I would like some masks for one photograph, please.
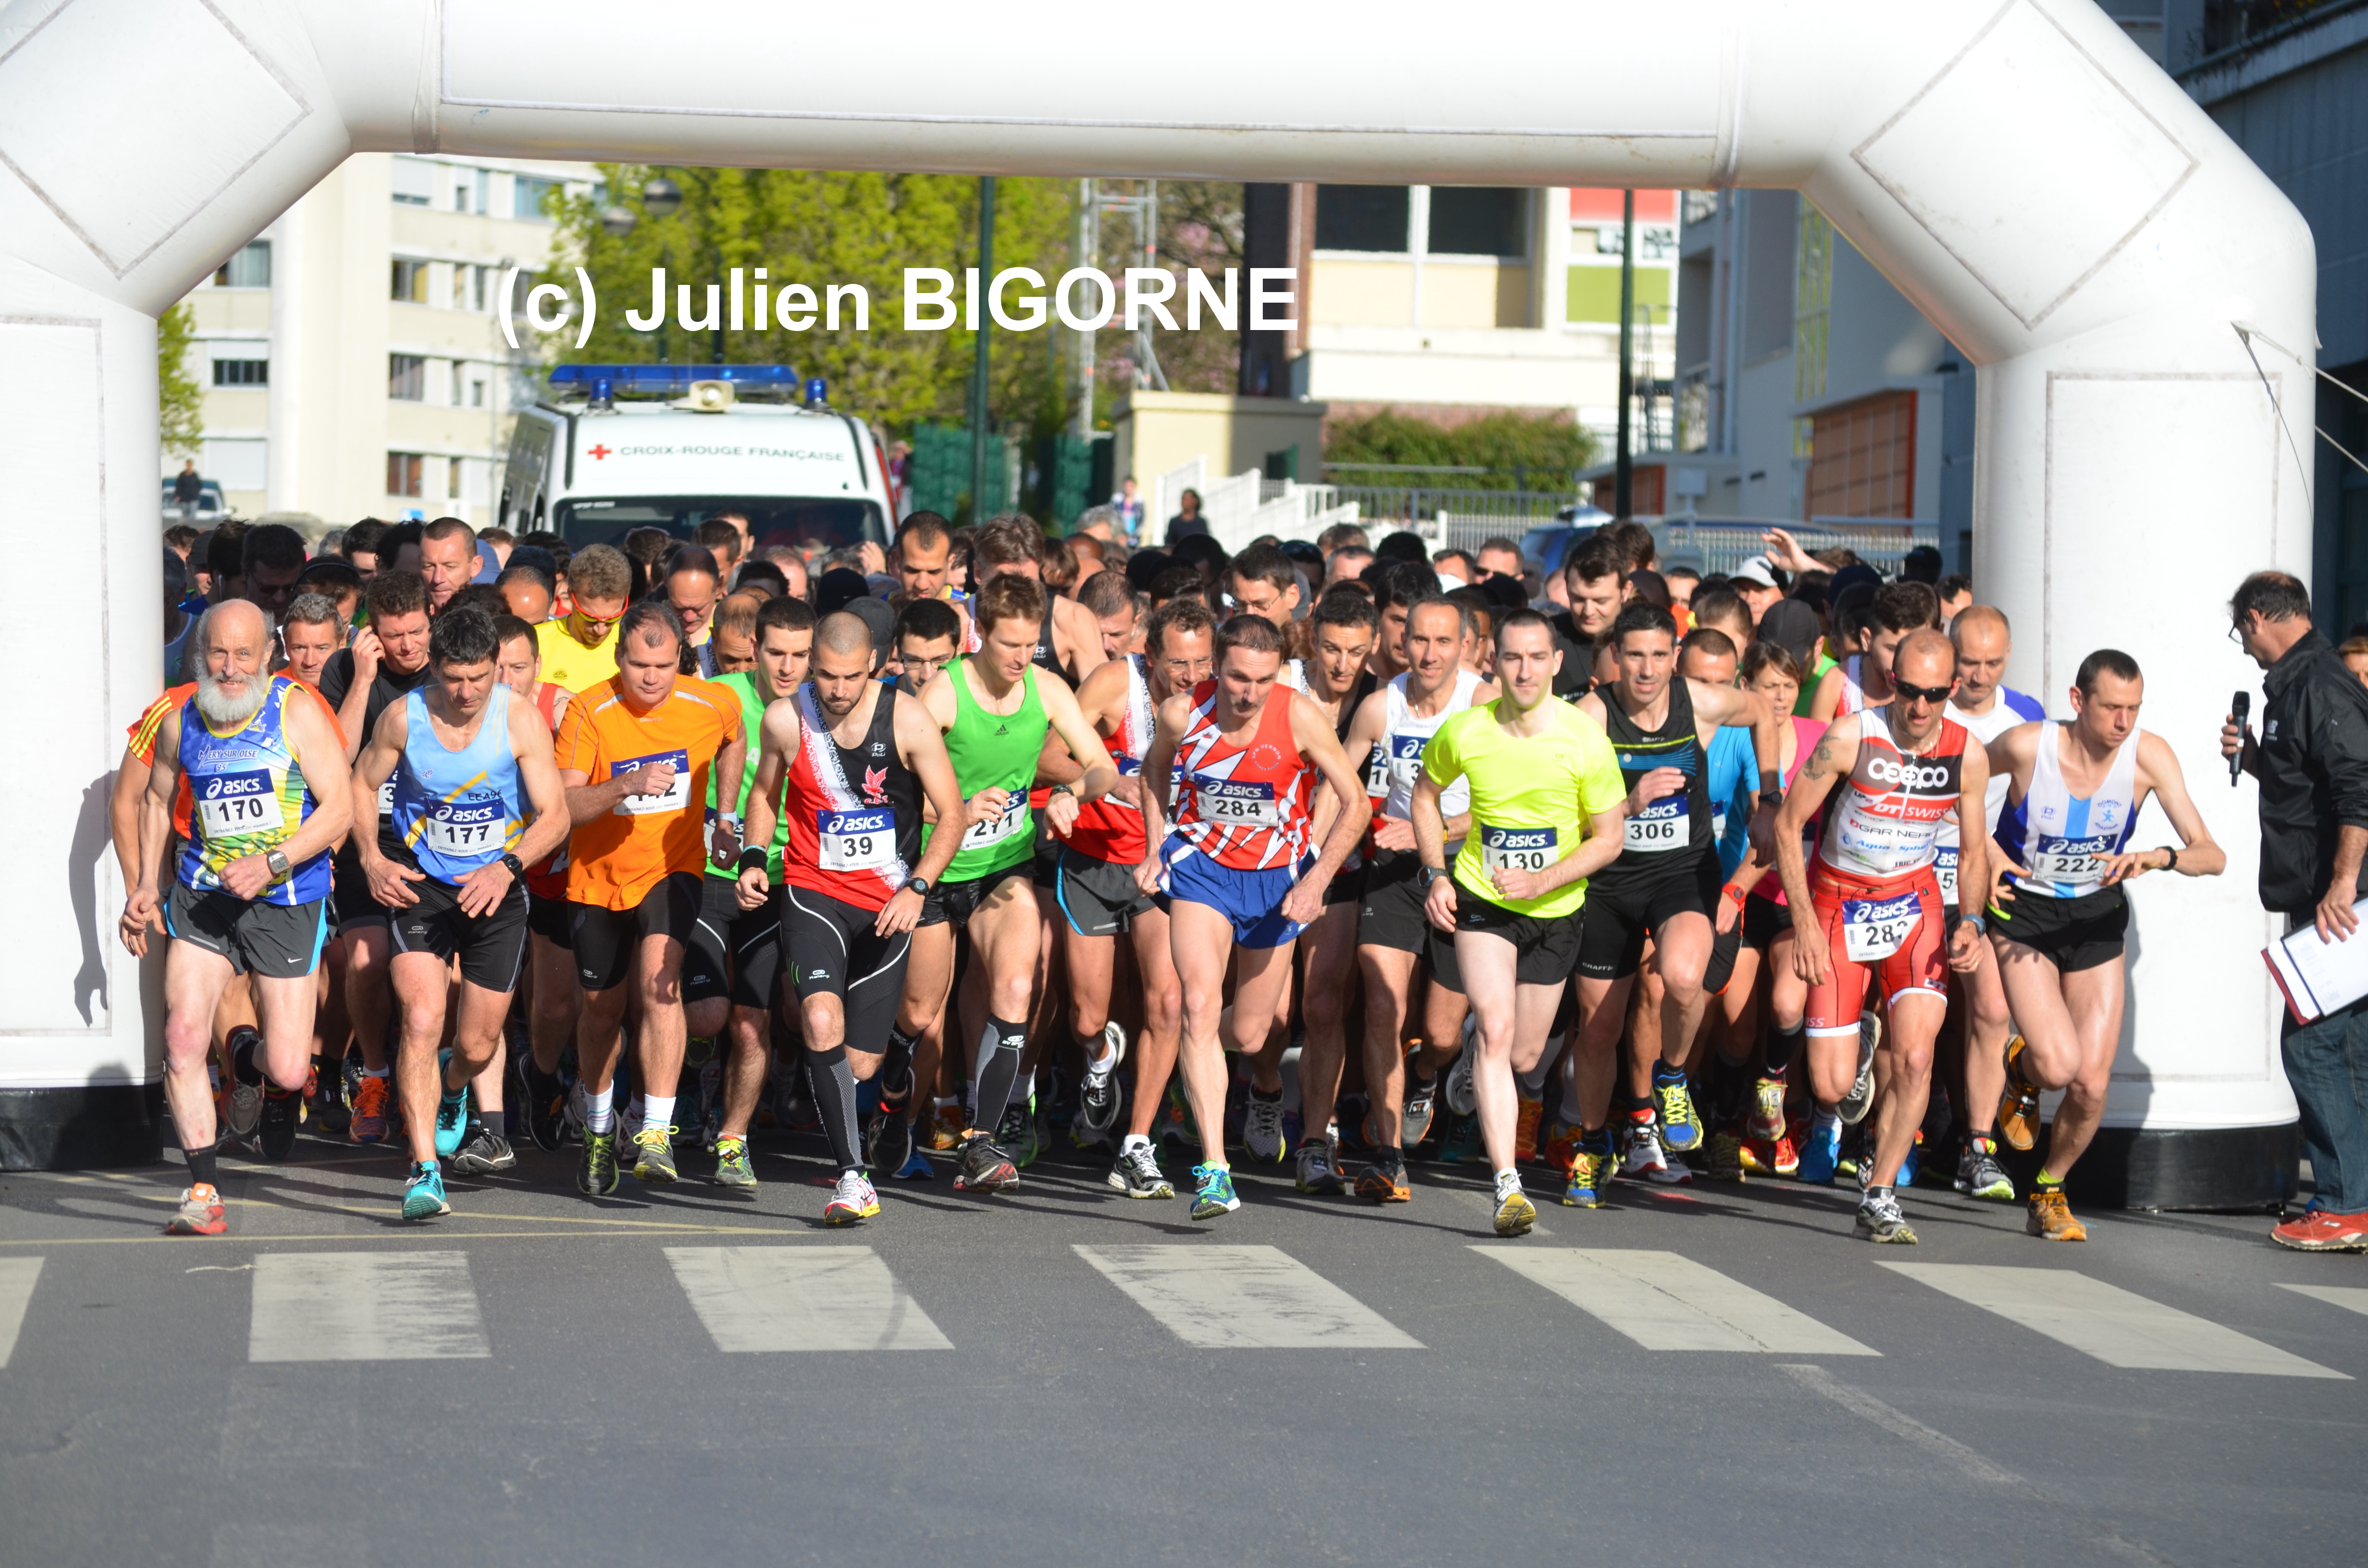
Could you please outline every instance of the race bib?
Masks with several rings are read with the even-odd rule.
[[[209,776],[193,794],[204,839],[233,839],[265,831],[281,819],[278,798],[268,771]]]
[[[1623,843],[1627,851],[1653,853],[1682,849],[1690,845],[1691,821],[1688,795],[1683,791],[1649,803],[1643,812],[1626,820]]]
[[[1881,960],[1897,952],[1913,930],[1920,916],[1920,896],[1912,892],[1889,899],[1875,901],[1845,900],[1842,906],[1845,955],[1853,963]]]
[[[1375,744],[1370,752],[1367,765],[1366,784],[1368,795],[1376,800],[1384,799],[1389,792],[1390,763],[1389,752],[1383,744]]]
[[[1946,905],[1957,904],[1959,846],[1941,846],[1937,848],[1934,868],[1942,903]]]
[[[1391,737],[1392,753],[1388,771],[1392,782],[1411,790],[1418,775],[1428,737],[1415,734],[1395,734]]]
[[[439,801],[431,804],[420,823],[420,842],[432,852],[450,858],[490,859],[499,853],[507,840],[507,809],[500,801],[454,802]]]
[[[828,871],[874,871],[887,869],[896,858],[896,816],[892,806],[843,811],[824,809],[818,812],[818,865]]]
[[[1237,825],[1280,829],[1282,824],[1282,809],[1271,784],[1196,777],[1191,780],[1198,815],[1203,822],[1224,826]]]
[[[1021,829],[1028,820],[1029,792],[1024,788],[1008,791],[1002,811],[996,816],[968,827],[962,835],[961,846],[963,850],[979,849],[996,844]]]
[[[624,760],[612,767],[612,777],[623,777],[653,765],[671,764],[675,769],[669,788],[655,795],[628,795],[619,801],[612,813],[622,816],[675,813],[688,808],[691,773],[688,753],[680,750]]]
[[[394,775],[391,773],[389,777],[380,787],[378,792],[378,810],[380,820],[382,824],[392,824],[394,808],[394,794],[395,789]]]
[[[2029,858],[2029,869],[2034,881],[2085,885],[2100,883],[2112,850],[2113,838],[2103,836],[2085,838],[2066,838],[2041,835],[2036,850]]]
[[[1559,858],[1556,828],[1512,828],[1483,825],[1479,830],[1483,870],[1491,875],[1500,870],[1516,869],[1536,873],[1543,871]]]

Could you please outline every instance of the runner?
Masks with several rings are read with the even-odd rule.
[[[334,600],[316,593],[299,593],[290,601],[280,630],[281,647],[286,660],[284,672],[317,691],[328,660],[343,646],[346,623]]]
[[[419,573],[427,585],[430,614],[440,615],[454,595],[474,581],[481,564],[474,530],[462,519],[444,516],[424,525],[418,534]]]
[[[489,1069],[498,1077],[503,1030],[526,953],[528,907],[525,866],[564,842],[570,827],[548,729],[530,702],[517,700],[497,676],[498,634],[492,619],[468,608],[439,616],[430,638],[431,682],[383,713],[354,767],[355,840],[373,896],[391,915],[393,989],[402,1009],[399,1085],[414,1162],[400,1210],[406,1221],[449,1214],[441,1163],[461,1153],[467,1133],[471,1080]],[[493,1143],[471,1157],[469,1174],[486,1174],[516,1164],[497,1129],[479,1134]],[[393,782],[394,854],[381,852],[377,818],[379,790]],[[442,1051],[451,968],[457,960],[461,982],[450,1048]]]
[[[1607,539],[1592,538],[1573,547],[1564,560],[1560,576],[1569,608],[1552,617],[1552,626],[1561,644],[1563,662],[1555,679],[1555,695],[1575,702],[1593,689],[1597,681],[1598,653],[1610,640],[1611,626],[1627,599],[1625,557]]]
[[[2051,1241],[2085,1242],[2088,1232],[2067,1209],[2063,1185],[2100,1124],[2120,1039],[2125,991],[2124,935],[2130,915],[2124,884],[2149,870],[2175,870],[2191,877],[2217,876],[2226,861],[2191,799],[2169,743],[2136,727],[2145,685],[2136,663],[2119,650],[2103,649],[2083,659],[2071,692],[2072,723],[2028,722],[2010,729],[1988,746],[1990,764],[2009,781],[1996,835],[1998,855],[1987,912],[2008,1002],[2022,1030],[2022,1044],[2006,1060],[2008,1085],[1998,1112],[1998,1127],[2019,1150],[2037,1142],[2040,1093],[2065,1091],[2048,1129],[2046,1159],[2028,1199],[2027,1233]],[[2149,794],[2159,802],[2181,846],[2128,852],[2127,844]]]
[[[523,1107],[522,1121],[529,1137],[544,1152],[556,1152],[564,1141],[567,1097],[558,1074],[563,1052],[577,1025],[580,1000],[572,951],[572,914],[566,899],[567,836],[557,849],[526,867],[529,935],[525,972],[527,1050],[514,1052]],[[540,679],[540,642],[531,624],[515,616],[495,619],[496,677],[519,700],[532,705],[553,744],[572,696],[565,688]],[[472,1097],[472,1113],[485,1095],[482,1079]]]
[[[911,1096],[911,1049],[893,1030],[912,934],[929,890],[955,856],[960,839],[944,834],[922,846],[923,796],[941,822],[957,820],[963,805],[946,745],[924,705],[877,679],[873,635],[863,619],[843,612],[825,618],[814,634],[812,680],[763,710],[756,776],[746,793],[750,846],[739,854],[738,903],[750,916],[774,915],[798,994],[806,1062],[837,1173],[836,1190],[823,1211],[826,1224],[847,1224],[877,1215],[880,1206],[858,1139],[855,1083],[876,1075],[900,1098]],[[756,1092],[749,1085],[734,1141],[743,1142]],[[773,848],[777,797],[788,848]],[[773,870],[789,879],[784,895],[773,895]],[[905,1148],[881,1156],[901,1169]]]
[[[1292,941],[1322,908],[1324,890],[1368,827],[1370,806],[1323,710],[1285,687],[1276,700],[1283,648],[1281,632],[1260,616],[1238,615],[1224,622],[1216,639],[1213,678],[1161,704],[1154,740],[1144,763],[1142,801],[1149,853],[1136,874],[1142,891],[1165,894],[1184,1007],[1178,1064],[1202,1149],[1192,1218],[1209,1219],[1239,1208],[1224,1151],[1225,1049],[1253,1051],[1264,1043],[1280,990],[1290,982]],[[1310,858],[1310,790],[1320,776],[1343,803],[1318,853]],[[1233,1006],[1225,1006],[1224,982],[1229,960],[1236,965]],[[1178,801],[1171,832],[1165,802],[1172,785]]]
[[[564,568],[572,606],[562,619],[537,625],[542,678],[572,692],[589,693],[616,676],[618,668],[618,624],[624,614],[632,585],[632,568],[624,555],[610,546],[595,544],[575,552]]]
[[[951,606],[938,600],[916,599],[904,606],[896,624],[894,665],[906,691],[916,696],[944,666],[959,655],[963,631],[961,617]]]
[[[771,1056],[770,1021],[782,971],[782,855],[791,839],[791,817],[773,811],[775,827],[762,842],[768,892],[756,908],[746,907],[737,865],[719,867],[711,859],[703,880],[701,913],[685,945],[683,991],[689,1036],[724,1041],[711,1150],[716,1157],[713,1183],[749,1195],[758,1184],[746,1144]],[[793,698],[807,678],[817,622],[804,600],[783,597],[767,600],[757,614],[757,670],[718,676],[716,684],[737,696],[745,735],[760,734],[764,717],[771,705]],[[710,778],[708,810],[718,816],[745,816],[758,771],[760,747],[748,747],[737,794],[728,806],[720,800],[721,775]],[[742,859],[760,845],[753,841],[742,849]]]
[[[1653,967],[1664,988],[1657,1058],[1651,1071],[1654,1121],[1632,1115],[1626,1131],[1641,1167],[1663,1162],[1658,1144],[1681,1154],[1701,1146],[1705,1135],[1690,1093],[1683,1063],[1708,1005],[1704,981],[1713,954],[1713,920],[1724,879],[1713,826],[1714,805],[1707,760],[1720,725],[1748,725],[1764,811],[1773,812],[1781,751],[1775,718],[1758,697],[1729,685],[1715,686],[1675,675],[1675,623],[1667,609],[1637,601],[1613,621],[1608,644],[1618,674],[1577,704],[1583,714],[1603,725],[1629,787],[1629,813],[1620,857],[1592,876],[1575,992],[1580,1017],[1562,1110],[1564,1126],[1600,1154],[1629,995],[1650,937]],[[1765,842],[1764,818],[1753,836]]]
[[[1478,1036],[1473,1090],[1485,1148],[1494,1175],[1495,1230],[1501,1236],[1523,1235],[1535,1224],[1536,1210],[1523,1192],[1515,1160],[1516,1074],[1535,1072],[1578,953],[1588,879],[1622,853],[1626,801],[1617,756],[1599,726],[1567,703],[1551,700],[1563,653],[1556,631],[1543,616],[1527,609],[1508,613],[1496,629],[1496,665],[1501,694],[1494,702],[1451,716],[1429,741],[1411,804],[1427,915],[1435,929],[1453,932],[1457,967],[1470,1000]],[[1575,1150],[1564,1202],[1597,1207],[1613,1167],[1607,1136]],[[1446,856],[1445,791],[1459,781],[1469,785],[1469,828],[1451,869]]]
[[[1981,812],[1987,779],[1987,758],[1946,712],[1955,678],[1955,649],[1940,632],[1922,629],[1903,638],[1891,663],[1892,702],[1837,720],[1824,733],[1778,815],[1776,850],[1794,933],[1793,967],[1809,986],[1805,1031],[1813,1094],[1821,1109],[1866,1094],[1870,1071],[1878,1085],[1874,1163],[1861,1167],[1862,1193],[1855,1233],[1874,1243],[1914,1244],[1918,1239],[1900,1210],[1894,1186],[1927,1110],[1932,1046],[1946,1008],[1946,971],[1971,971],[1978,963],[1982,917],[1964,913],[1945,931],[1934,867],[1940,823],[1953,804],[1970,821]],[[1869,980],[1878,981],[1886,1023],[1872,1062],[1858,1045]],[[1967,837],[1958,868],[1963,885],[1987,886],[1983,841]],[[1803,851],[1802,833],[1823,812],[1814,876]]]
[[[273,630],[263,610],[235,600],[202,615],[190,641],[199,656],[195,692],[158,728],[140,823],[139,875],[120,919],[121,940],[135,956],[145,956],[151,926],[160,921],[169,937],[165,970],[165,1096],[191,1176],[166,1234],[221,1235],[227,1230],[215,1155],[215,1110],[206,1069],[218,1005],[235,976],[249,973],[261,1030],[249,1048],[267,1081],[259,1137],[268,1157],[284,1157],[292,1141],[312,1052],[316,966],[325,936],[330,847],[348,829],[350,811],[343,743],[332,716],[300,682],[267,674]],[[175,804],[186,777],[192,800],[190,824],[168,891],[159,890]]]
[[[1496,699],[1497,689],[1460,665],[1473,630],[1469,615],[1447,598],[1432,597],[1407,606],[1404,658],[1406,669],[1360,705],[1343,744],[1348,756],[1369,759],[1367,792],[1374,805],[1358,931],[1357,959],[1365,1001],[1362,1059],[1373,1159],[1354,1181],[1357,1195],[1377,1201],[1407,1201],[1411,1195],[1405,1157],[1404,1100],[1414,1092],[1406,1073],[1402,1037],[1413,1001],[1417,961],[1430,957],[1432,1006],[1423,1031],[1426,1040],[1460,1040],[1463,987],[1450,940],[1430,941],[1411,810],[1427,744],[1451,716]],[[1334,1193],[1341,1188],[1320,1122],[1304,1121],[1298,1158],[1301,1190]],[[1442,795],[1447,846],[1458,849],[1468,827],[1469,788],[1459,783]],[[1338,1067],[1321,1096],[1327,1111],[1338,1079]]]
[[[956,1175],[958,1188],[994,1191],[1017,1185],[1017,1166],[995,1136],[1013,1098],[1027,1046],[1041,937],[1041,913],[1032,879],[1033,835],[1029,793],[1048,733],[1056,734],[1083,767],[1079,782],[1051,787],[1045,810],[1053,832],[1065,839],[1080,804],[1108,794],[1118,775],[1066,685],[1037,678],[1041,631],[1050,614],[1044,589],[1030,572],[1006,570],[971,600],[984,652],[950,662],[922,690],[920,699],[940,730],[965,800],[961,842],[943,881],[927,890],[891,1049],[901,1056],[910,1051],[946,1007],[953,973],[955,925],[967,926],[973,959],[964,980],[969,1018],[984,1015],[976,1036],[959,1027],[955,1038],[973,1038],[972,1113]],[[924,846],[948,824],[939,821],[927,828]]]
[[[1141,1024],[1135,1038],[1133,1108],[1128,1130],[1120,1137],[1107,1184],[1132,1198],[1173,1198],[1174,1187],[1159,1166],[1156,1144],[1149,1135],[1173,1071],[1181,1021],[1181,992],[1173,960],[1167,912],[1138,886],[1134,873],[1148,853],[1140,802],[1142,761],[1151,745],[1158,706],[1208,678],[1213,665],[1214,621],[1201,600],[1187,597],[1165,608],[1151,619],[1144,653],[1126,655],[1095,671],[1079,692],[1080,710],[1102,736],[1120,778],[1109,797],[1080,807],[1076,824],[1060,850],[1054,903],[1066,927],[1070,1028],[1086,1067],[1072,1139],[1081,1149],[1109,1142],[1122,1104],[1115,1074],[1130,1050],[1127,1032],[1111,1012],[1120,937],[1129,937],[1141,982]]]
[[[1824,675],[1815,691],[1810,710],[1811,718],[1828,721],[1892,700],[1891,669],[1900,642],[1914,631],[1941,629],[1939,600],[1928,585],[1901,581],[1880,586],[1864,614],[1869,632],[1866,652],[1851,654]]]
[[[710,858],[695,799],[704,799],[711,768],[726,778],[740,777],[746,744],[735,694],[677,673],[681,649],[679,623],[662,597],[633,605],[616,627],[617,675],[569,702],[555,751],[574,824],[567,871],[572,947],[584,994],[576,1038],[579,1079],[586,1098],[578,1190],[588,1196],[605,1196],[619,1186],[613,1084],[631,981],[640,1005],[635,1081],[643,1095],[643,1121],[634,1137],[634,1176],[644,1183],[671,1183],[679,1176],[671,1149],[673,1110],[687,1036],[679,981],[685,943],[700,914],[702,869]],[[727,863],[738,857],[738,821],[726,816],[719,824],[715,858]]]
[[[1046,541],[1041,528],[1025,517],[996,518],[971,536],[973,591],[967,608],[973,612],[963,650],[969,654],[981,653],[984,631],[976,618],[976,600],[989,583],[1003,575],[1015,575],[1042,584]],[[1079,604],[1048,590],[1045,594],[1030,662],[1063,677],[1074,687],[1104,660],[1099,630],[1091,612]]]

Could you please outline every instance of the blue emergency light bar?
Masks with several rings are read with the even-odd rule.
[[[716,366],[639,365],[587,365],[567,364],[555,367],[548,378],[553,387],[575,386],[592,392],[604,381],[613,392],[686,392],[693,381],[722,381],[755,388],[781,391],[792,395],[801,390],[801,378],[793,367],[780,365],[720,365]]]

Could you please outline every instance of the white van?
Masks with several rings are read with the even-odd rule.
[[[788,367],[567,366],[552,370],[549,395],[517,415],[504,481],[500,516],[511,532],[554,529],[575,549],[597,542],[620,545],[632,529],[654,525],[687,540],[700,523],[726,509],[746,515],[754,546],[890,542],[894,520],[881,447],[862,421],[828,407],[819,379],[803,383]]]

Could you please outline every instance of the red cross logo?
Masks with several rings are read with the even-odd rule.
[[[602,459],[610,454],[611,449],[608,448],[603,444],[597,444],[592,448],[587,449],[587,455],[597,460]]]

